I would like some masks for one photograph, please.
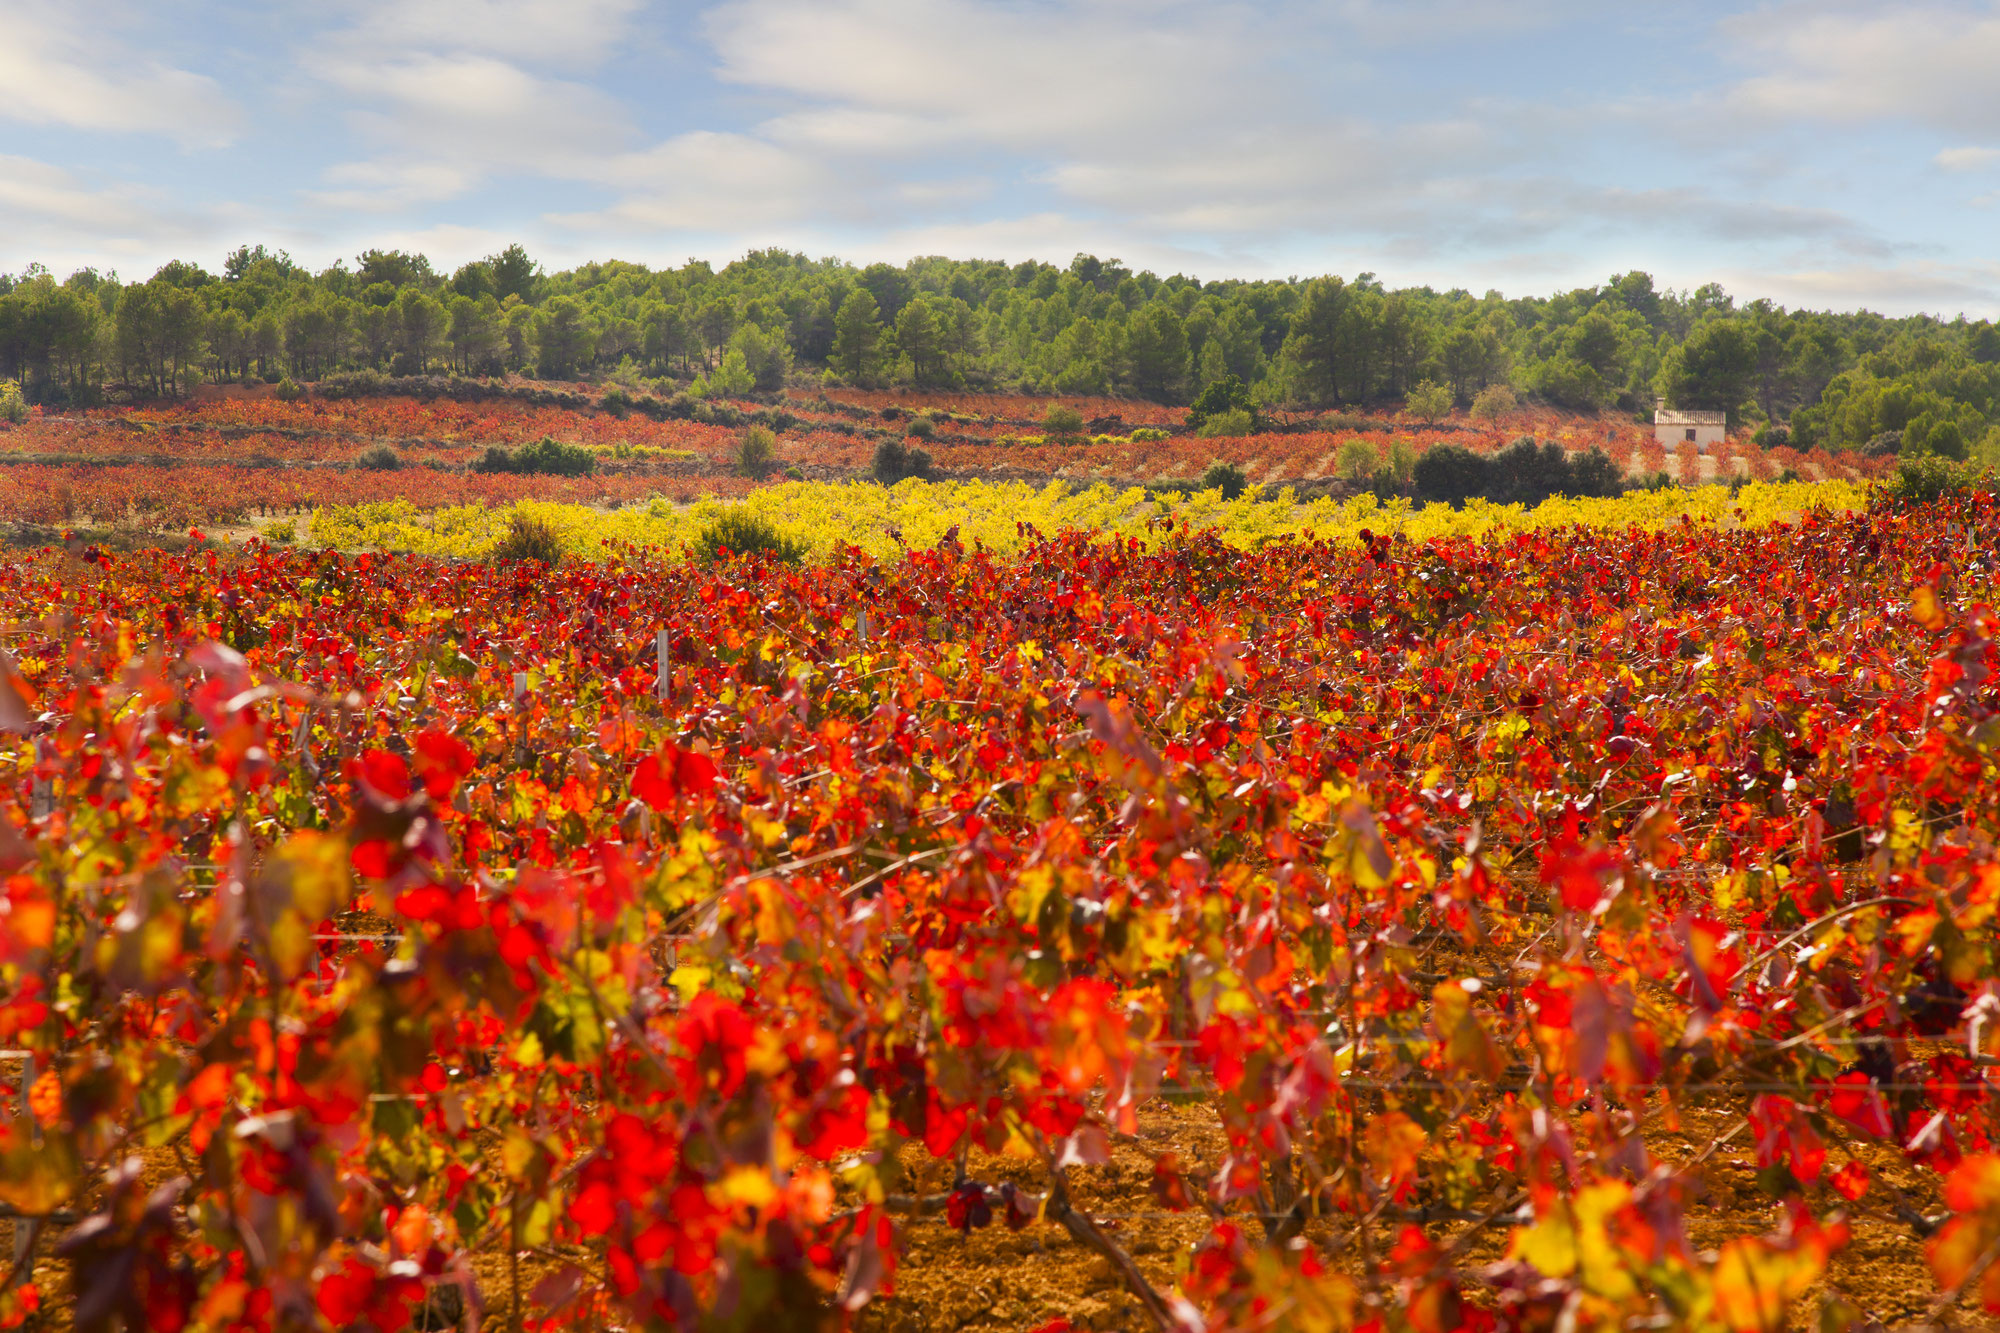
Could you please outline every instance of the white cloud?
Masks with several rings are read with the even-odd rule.
[[[1938,167],[1951,172],[1971,172],[1984,170],[2000,163],[2000,148],[1977,146],[1964,146],[1940,151],[1933,160]]]
[[[849,221],[870,212],[869,193],[822,155],[799,151],[745,134],[699,131],[678,136],[645,151],[598,159],[585,168],[595,179],[621,187],[625,196],[605,213],[556,215],[551,221],[577,229],[673,229],[698,232],[750,231],[831,217]]]
[[[201,254],[219,244],[225,219],[237,213],[234,209],[188,210],[160,191],[123,184],[96,186],[65,169],[23,156],[0,155],[0,272],[37,260],[54,268],[159,259],[165,253]]]
[[[725,80],[798,97],[815,104],[785,117],[776,128],[788,137],[868,151],[892,152],[953,139],[1018,150],[1089,145],[1111,150],[1196,125],[1206,116],[1282,113],[1291,97],[1281,84],[1261,87],[1247,106],[1239,79],[1261,61],[1262,39],[1274,35],[1278,15],[1262,18],[1237,6],[1110,2],[1020,6],[945,0],[749,0],[714,11],[707,22]]]
[[[2000,80],[1993,75],[2000,62],[2000,13],[1985,4],[1974,9],[1927,5],[1897,5],[1864,9],[1811,9],[1789,6],[1755,12],[1722,24],[1722,32],[1770,69],[1738,84],[1732,100],[1738,107],[1771,116],[1862,123],[1888,118],[1910,120],[1957,133],[1988,134],[2000,129]]]
[[[1336,70],[1368,66],[1371,46],[1419,39],[1414,23],[1449,24],[1450,40],[1553,21],[1574,4],[1557,0],[1498,15],[1457,0],[1427,0],[1406,8],[1368,0],[1325,6],[1196,5],[1177,0],[1092,0],[1059,6],[1032,0],[739,0],[708,15],[719,77],[772,107],[764,120],[735,129],[690,131],[587,172],[621,197],[604,211],[555,213],[547,220],[574,234],[652,240],[659,232],[768,238],[795,245],[817,236],[845,255],[906,243],[932,250],[1062,258],[1076,247],[1217,273],[1282,271],[1270,256],[1289,256],[1300,271],[1320,271],[1349,256],[1370,269],[1392,260],[1427,271],[1445,263],[1473,275],[1487,255],[1513,273],[1576,269],[1579,234],[1629,257],[1635,239],[1685,238],[1742,248],[1809,243],[1842,255],[1882,257],[1880,238],[1835,210],[1759,199],[1763,182],[1684,189],[1667,182],[1629,185],[1589,165],[1591,137],[1659,136],[1654,117],[1639,105],[1560,106],[1545,97],[1480,98],[1481,89],[1394,106],[1323,96]]]
[[[627,111],[611,97],[581,82],[540,75],[494,51],[517,55],[545,40],[537,56],[579,61],[597,55],[603,38],[633,7],[633,0],[583,0],[578,12],[522,0],[423,0],[407,7],[371,6],[352,27],[330,34],[302,57],[303,68],[333,92],[348,124],[375,151],[371,157],[336,164],[323,172],[324,187],[305,196],[316,207],[387,214],[460,198],[497,175],[524,174],[568,180],[588,176],[594,164],[628,145]],[[565,14],[576,25],[602,24],[588,38],[563,35]],[[424,38],[439,40],[446,49],[423,50]]]
[[[354,14],[347,40],[365,43],[380,52],[414,49],[456,51],[490,55],[531,65],[589,66],[599,60],[624,37],[643,0],[370,0],[350,7]]]
[[[1914,261],[1910,263],[1770,270],[1735,270],[1722,273],[1722,281],[1733,291],[1766,295],[1795,307],[1844,309],[1869,308],[1891,316],[1930,313],[1949,317],[1962,312],[1977,317],[2000,314],[2000,263],[1960,263],[1944,261]]]
[[[407,151],[424,159],[521,166],[561,175],[578,155],[600,155],[618,146],[625,136],[624,112],[612,99],[582,84],[539,77],[498,58],[466,53],[409,55],[386,61],[334,58],[317,62],[316,71],[348,98],[348,114],[367,137],[380,145]]]
[[[397,213],[425,204],[443,202],[464,194],[478,184],[475,173],[443,161],[403,162],[376,160],[337,164],[323,174],[329,188],[307,192],[306,198],[322,208],[374,213]]]
[[[241,114],[212,78],[138,56],[110,35],[123,26],[115,20],[120,7],[100,2],[58,4],[43,0],[0,0],[0,118],[93,131],[161,134],[191,148],[230,143],[241,127]]]
[[[351,233],[339,253],[356,254],[367,248],[379,248],[425,254],[438,271],[449,273],[464,263],[496,253],[520,237],[488,228],[450,224],[440,224],[427,227],[382,228],[374,226]]]

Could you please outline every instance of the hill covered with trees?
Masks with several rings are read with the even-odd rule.
[[[38,267],[0,279],[0,378],[18,378],[29,401],[82,405],[115,396],[173,396],[206,379],[315,380],[349,370],[607,380],[671,379],[699,393],[766,393],[806,375],[843,383],[1134,397],[1179,404],[1233,375],[1263,404],[1324,408],[1400,401],[1421,385],[1438,385],[1463,404],[1493,384],[1567,410],[1649,412],[1657,393],[1672,406],[1718,410],[1774,439],[1780,425],[1801,448],[1917,447],[1957,457],[2000,434],[2000,331],[1991,322],[1788,310],[1764,299],[1740,305],[1719,287],[1663,291],[1642,271],[1545,298],[1387,287],[1372,276],[1247,281],[1162,277],[1083,254],[1064,267],[928,257],[865,267],[776,250],[756,251],[718,271],[702,261],[663,270],[615,260],[547,273],[518,245],[445,274],[421,255],[375,249],[315,274],[263,246],[238,248],[217,273],[177,260],[140,283],[84,269],[63,280]]]

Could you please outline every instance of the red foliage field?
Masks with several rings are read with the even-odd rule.
[[[494,565],[275,550],[17,553],[2,559],[0,1045],[33,1057],[27,1109],[0,1124],[0,1203],[42,1224],[0,1325],[57,1312],[80,1328],[475,1328],[918,1328],[947,1316],[911,1302],[1015,1232],[973,1326],[1454,1330],[1927,1323],[1960,1298],[2000,1310],[2000,1155],[1994,1154],[2000,803],[1994,595],[2000,504],[1982,496],[1758,531],[1561,532],[1426,544],[1277,542],[1252,555],[1178,529],[1143,541],[1051,534],[1009,559],[943,545],[880,564],[851,551],[824,565]],[[1902,1237],[1935,1283],[1871,1284],[1862,1256]],[[1097,1296],[1052,1302],[1037,1267],[1079,1253]]]
[[[743,494],[751,483],[737,475],[732,453],[743,427],[496,402],[399,399],[311,399],[291,404],[262,397],[203,399],[172,406],[35,417],[26,426],[0,429],[0,520],[126,524],[166,531],[239,523],[254,515],[401,497],[423,508],[535,498],[612,506],[657,494],[676,500]],[[1339,477],[1338,453],[1350,441],[1361,439],[1383,456],[1394,441],[1418,455],[1443,443],[1492,452],[1526,434],[1578,449],[1603,447],[1626,473],[1694,483],[1740,476],[1769,481],[1787,467],[1805,478],[1880,478],[1894,459],[1760,449],[1739,438],[1712,461],[1663,451],[1648,429],[1623,420],[1572,417],[1526,408],[1498,421],[1396,422],[1273,431],[1238,438],[1200,439],[1180,426],[1181,410],[1113,400],[1070,401],[1093,417],[1124,416],[1115,431],[1070,439],[1046,437],[1037,422],[1050,401],[997,396],[843,392],[833,400],[795,396],[785,402],[794,422],[778,436],[773,483],[795,466],[810,476],[866,476],[882,441],[903,438],[913,412],[937,411],[930,437],[917,439],[944,475],[1140,485],[1199,477],[1213,462],[1232,463],[1271,488]],[[489,446],[513,447],[545,437],[598,450],[600,467],[593,478],[482,476],[467,471]],[[372,474],[354,467],[363,452],[382,445],[397,451],[404,468]],[[1162,439],[1133,439],[1140,427],[1170,431]],[[70,471],[35,466],[38,457]]]

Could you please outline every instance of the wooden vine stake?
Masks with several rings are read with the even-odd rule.
[[[40,1228],[40,1220],[16,1214],[11,1220],[12,1240],[10,1261],[0,1291],[9,1290],[32,1276],[33,1252]],[[19,1114],[29,1129],[33,1142],[40,1144],[40,1130],[30,1106],[30,1094],[36,1077],[35,1058],[31,1049],[0,1050],[0,1058],[20,1061],[18,1080]],[[37,782],[38,795],[42,783]]]

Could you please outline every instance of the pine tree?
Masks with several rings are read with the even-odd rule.
[[[878,361],[882,330],[875,298],[867,289],[858,287],[850,291],[840,306],[835,321],[835,335],[831,356],[833,367],[851,383],[860,383],[872,376]]]

